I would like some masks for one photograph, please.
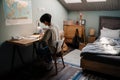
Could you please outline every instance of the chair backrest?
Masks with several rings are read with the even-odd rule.
[[[54,42],[54,46],[56,50],[57,53],[61,51],[64,43],[64,39],[60,40],[58,40]]]

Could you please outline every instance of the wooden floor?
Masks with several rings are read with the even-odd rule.
[[[53,67],[54,68],[50,71],[46,71],[44,68],[44,66],[40,66],[42,65],[38,63],[40,62],[35,62],[37,63],[27,65],[22,68],[19,69],[14,71],[15,72],[10,72],[10,73],[1,77],[0,80],[67,80],[71,78],[71,76],[72,76],[81,69],[75,68],[67,64],[66,63],[66,67],[64,69],[63,66],[61,63],[58,63],[58,71],[59,71],[57,75],[55,75],[55,68]]]

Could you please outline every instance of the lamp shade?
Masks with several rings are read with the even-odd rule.
[[[89,31],[89,35],[92,36],[96,35],[95,34],[95,29],[91,28]]]

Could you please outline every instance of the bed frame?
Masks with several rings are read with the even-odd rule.
[[[83,70],[88,70],[97,72],[106,74],[117,77],[120,77],[120,64],[118,66],[114,65],[106,64],[98,61],[90,60],[86,59],[84,55],[80,57],[82,58],[81,59],[80,68],[81,66]],[[120,17],[116,17],[104,16],[100,16],[99,21],[99,36],[100,34],[100,28],[101,30],[103,26],[104,27],[112,29],[120,29]],[[120,63],[120,61],[118,62]]]

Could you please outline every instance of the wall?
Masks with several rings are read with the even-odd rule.
[[[19,25],[6,26],[5,24],[5,20],[3,8],[3,0],[0,0],[0,74],[2,74],[10,70],[11,66],[12,54],[13,50],[13,46],[5,42],[7,40],[11,39],[11,36],[24,36],[34,34],[32,33],[36,32],[36,21],[39,20],[40,16],[44,13],[48,12],[48,13],[52,14],[52,22],[53,22],[59,26],[60,26],[61,31],[63,28],[63,20],[66,20],[67,18],[68,13],[67,12],[63,6],[56,0],[31,0],[32,2],[32,15],[33,23],[29,24]],[[32,45],[27,47],[22,47],[20,48],[22,53],[23,58],[25,62],[28,62],[32,60]],[[21,66],[22,64],[18,55],[17,53],[15,56],[15,64],[16,68],[17,66]]]
[[[118,11],[73,11],[69,12],[68,17],[69,20],[79,20],[80,18],[79,19],[79,14],[82,13],[83,15],[83,19],[86,19],[86,27],[85,25],[86,29],[86,35],[88,35],[88,32],[89,28],[95,28],[96,32],[96,37],[98,33],[99,20],[99,16],[116,16],[120,17],[120,10]]]
[[[63,20],[66,20],[68,16],[67,11],[62,7],[64,6],[60,6],[62,5],[56,0],[51,0],[53,1],[49,0],[36,0],[32,1],[33,3],[33,11],[34,13],[32,14],[36,16],[33,17],[34,21],[35,21],[39,20],[40,16],[45,13],[50,13],[52,16],[52,23],[59,26],[62,31],[63,27]]]

